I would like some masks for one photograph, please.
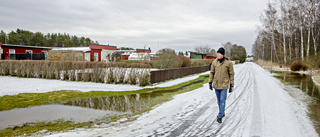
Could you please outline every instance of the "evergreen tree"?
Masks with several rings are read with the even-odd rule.
[[[40,32],[33,33],[33,32],[21,29],[18,28],[16,31],[11,31],[11,32],[7,34],[2,30],[1,29],[0,37],[0,41],[5,42],[9,44],[20,45],[20,41],[24,43],[24,45],[37,46],[56,47],[60,47],[62,46],[67,47],[71,47],[88,46],[91,44],[99,44],[99,42],[98,41],[94,42],[89,38],[83,37],[83,36],[80,38],[74,35],[75,36],[70,36],[69,34],[63,33],[65,34],[57,33],[48,33],[45,35]]]

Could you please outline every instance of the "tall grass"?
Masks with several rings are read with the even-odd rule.
[[[263,60],[260,59],[256,61],[256,64],[264,68],[265,69],[270,69],[271,65],[271,61]],[[274,62],[273,60],[272,65],[273,70],[275,68],[282,68],[280,67],[284,68],[288,68],[290,67],[284,64],[283,65],[278,63],[279,62]]]
[[[65,62],[59,61],[39,61],[25,60],[21,61],[15,60],[0,60],[0,75],[5,76],[13,76],[33,78],[56,79],[60,80],[77,81],[91,82],[102,83],[106,83],[125,84],[127,83],[135,85],[145,86],[150,84],[149,80],[145,80],[150,78],[150,69],[132,68],[122,68],[130,66],[122,63],[113,63],[91,62],[73,62],[69,61]],[[143,68],[148,66],[143,65],[135,64],[131,67],[135,67],[139,66]],[[143,76],[145,78],[139,78]]]

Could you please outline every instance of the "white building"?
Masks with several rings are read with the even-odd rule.
[[[131,53],[129,57],[128,56],[128,60],[150,60],[150,53],[141,52],[139,53]]]

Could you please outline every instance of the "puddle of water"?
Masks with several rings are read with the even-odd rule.
[[[177,91],[185,90],[189,86],[203,82],[203,80],[200,80],[193,83],[188,84],[179,88],[180,89],[171,90],[151,91],[147,93],[126,95],[105,97],[84,98],[62,102],[59,102],[59,104],[51,105],[45,105],[33,107],[16,109],[7,111],[0,111],[0,129],[3,129],[7,127],[17,126],[21,125],[25,123],[41,121],[51,121],[59,119],[71,120],[77,122],[82,122],[91,121],[112,116],[117,116],[127,114],[132,114],[138,112],[142,112],[147,109],[151,107],[157,99],[157,97],[162,96],[166,93],[179,92]]]
[[[62,105],[54,104],[56,105],[46,105],[38,106],[27,108],[23,108],[15,109],[7,111],[0,111],[0,129],[4,129],[4,128],[16,126],[25,124],[26,123],[32,123],[40,121],[52,121],[60,119],[71,120],[77,122],[81,122],[90,121],[112,115],[116,115],[125,114],[120,112],[112,111],[105,111],[87,108]]]
[[[296,73],[290,72],[279,71],[275,71],[275,73],[277,73],[281,75],[282,76],[274,76],[277,78],[285,81],[289,83],[295,87],[299,89],[308,95],[310,98],[307,103],[309,112],[308,113],[308,114],[312,121],[319,135],[320,133],[320,87],[313,83],[312,76],[310,75]]]
[[[66,105],[82,107],[95,109],[122,112],[129,112],[134,113],[142,111],[151,107],[153,101],[155,101],[155,98],[161,96],[166,93],[178,92],[179,91],[184,90],[189,86],[199,83],[203,82],[203,80],[199,80],[199,81],[185,85],[177,89],[171,90],[151,91],[147,93],[138,94],[124,95],[119,96],[103,97],[85,98],[74,100],[68,101],[62,104]]]

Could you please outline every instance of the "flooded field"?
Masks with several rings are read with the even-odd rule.
[[[201,79],[172,90],[164,90],[150,89],[150,92],[146,93],[114,96],[104,97],[82,98],[75,100],[66,101],[62,102],[58,102],[55,104],[38,106],[26,108],[21,108],[5,111],[0,111],[0,129],[3,129],[9,127],[19,126],[28,123],[33,123],[41,121],[52,121],[60,119],[69,120],[77,122],[96,121],[94,120],[105,119],[109,117],[114,117],[123,115],[139,113],[151,108],[154,105],[160,103],[159,98],[166,93],[173,93],[185,90],[191,86],[200,83],[205,80]],[[206,79],[207,77],[203,78]]]
[[[309,97],[305,97],[308,103],[308,108],[309,112],[308,113],[318,133],[320,134],[320,87],[313,83],[312,76],[310,75],[296,73],[290,72],[280,71],[276,71],[274,72],[280,75],[276,76],[275,77],[288,83],[306,94]]]

